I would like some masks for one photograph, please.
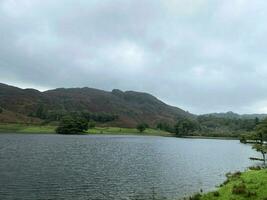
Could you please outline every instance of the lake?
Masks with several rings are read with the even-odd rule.
[[[69,136],[65,135],[15,134],[0,134],[0,200],[19,199],[40,200],[48,199],[109,200],[115,199],[119,200],[126,199],[132,200],[141,199],[177,199],[201,190],[207,191],[213,189],[225,180],[225,174],[230,171],[243,170],[256,163],[247,159],[258,154],[248,145],[242,144],[235,140],[195,139],[188,139],[160,137],[133,136],[73,135]]]

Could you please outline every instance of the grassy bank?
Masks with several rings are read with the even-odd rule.
[[[243,173],[238,172],[233,174],[229,175],[227,181],[226,180],[224,184],[220,185],[222,186],[216,191],[205,194],[201,196],[199,195],[194,196],[196,197],[191,197],[192,200],[251,200],[249,199],[258,200],[267,200],[267,169],[262,169],[260,170],[250,170]]]
[[[222,136],[215,136],[217,137],[213,136],[183,136],[182,138],[197,139],[215,139],[230,140],[239,140],[239,138],[237,137],[232,137],[228,136],[230,137]]]
[[[36,125],[18,124],[0,124],[0,133],[55,133],[55,126],[46,125],[40,126],[42,125]]]
[[[91,129],[90,129],[85,133],[90,134],[99,134],[118,135],[137,135],[166,136],[171,136],[171,134],[167,132],[155,129],[146,129],[143,133],[139,133],[137,129],[133,128],[129,128],[109,127],[96,127]],[[55,133],[56,126],[46,125],[37,125],[17,124],[0,124],[0,133]]]
[[[163,131],[156,129],[150,129],[152,128],[147,129],[143,132],[142,133],[138,132],[138,130],[134,128],[128,128],[110,127],[95,127],[97,128],[89,129],[87,132],[90,134],[108,134],[113,135],[111,134],[118,135],[118,134],[125,135],[143,135],[160,136],[172,136],[171,133],[164,131]]]

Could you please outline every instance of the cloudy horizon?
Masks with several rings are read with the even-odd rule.
[[[265,81],[267,77],[267,59],[266,55],[267,31],[267,11],[267,1],[261,0],[252,1],[246,0],[146,0],[141,1],[135,0],[75,0],[45,0],[0,0],[0,82],[24,88],[34,88],[42,90],[64,87],[89,87],[111,91],[113,89],[140,91],[150,93],[165,102],[196,114],[233,111],[241,114],[248,113],[267,113],[267,85]]]

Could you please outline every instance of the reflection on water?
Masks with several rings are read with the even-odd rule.
[[[125,136],[92,136],[34,135],[0,134],[0,199],[27,199],[31,200],[46,199],[76,199],[83,200],[88,199],[92,200],[129,199],[176,199],[201,190],[211,190],[225,179],[225,173],[237,170],[243,170],[254,163],[247,158],[255,156],[255,152],[248,146],[232,140],[184,139],[159,137]]]

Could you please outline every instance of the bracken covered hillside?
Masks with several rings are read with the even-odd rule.
[[[32,89],[22,89],[4,84],[0,84],[0,106],[2,111],[0,114],[0,122],[13,122],[36,123],[40,123],[42,120],[39,112],[51,113],[56,112],[81,112],[102,113],[106,113],[118,116],[117,120],[110,122],[114,125],[132,127],[141,122],[145,122],[154,127],[158,122],[166,122],[173,125],[179,118],[187,117],[191,118],[195,116],[179,108],[167,105],[150,94],[138,92],[130,91],[123,92],[119,90],[114,90],[111,92],[89,88],[73,88],[67,89],[61,88],[42,92]]]

